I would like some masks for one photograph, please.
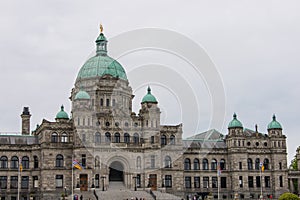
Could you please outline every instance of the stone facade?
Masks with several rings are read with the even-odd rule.
[[[63,109],[58,113],[54,122],[44,120],[29,136],[30,118],[29,108],[24,108],[22,115],[22,135],[9,136],[4,134],[0,136],[1,153],[0,168],[0,186],[2,199],[14,199],[17,195],[17,189],[15,177],[21,179],[19,187],[22,199],[28,199],[30,195],[35,199],[53,199],[59,197],[66,192],[70,195],[72,186],[75,190],[108,190],[110,181],[121,181],[128,189],[147,190],[159,190],[175,194],[184,198],[189,195],[201,195],[205,196],[210,193],[216,198],[219,193],[222,198],[233,198],[235,194],[241,198],[258,198],[262,189],[264,196],[271,195],[276,198],[288,189],[288,179],[286,139],[282,132],[281,127],[270,126],[266,134],[244,128],[234,115],[233,121],[229,123],[228,132],[226,136],[215,130],[211,130],[182,140],[182,124],[170,126],[160,124],[160,110],[156,98],[152,95],[150,87],[143,100],[138,114],[132,112],[132,101],[134,96],[123,68],[115,61],[107,56],[106,39],[102,32],[97,39],[97,53],[95,57],[90,58],[98,61],[89,60],[82,69],[71,92],[72,109],[70,119]],[[72,163],[76,159],[82,166],[82,170],[72,168]],[[18,175],[19,159],[22,163],[23,171]],[[261,174],[262,164],[265,169]],[[278,123],[274,118],[272,123]]]

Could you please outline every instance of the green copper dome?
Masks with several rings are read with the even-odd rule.
[[[268,130],[271,129],[282,129],[282,127],[280,123],[276,121],[276,117],[274,113],[273,118],[273,120],[269,123],[267,128]]]
[[[90,95],[85,91],[81,90],[75,95],[75,100],[80,99],[90,99]]]
[[[57,113],[56,118],[57,119],[69,119],[68,114],[64,111],[64,107],[62,104],[61,109],[61,111]]]
[[[110,75],[116,78],[121,78],[119,79],[127,80],[126,72],[119,62],[112,58],[107,55],[107,40],[103,33],[101,32],[96,41],[97,50],[96,51],[96,55],[88,59],[85,63],[81,68],[78,74],[77,79],[89,78],[94,77],[101,77],[105,75]]]
[[[237,119],[237,117],[236,113],[234,113],[233,118],[233,120],[229,123],[228,128],[243,128],[243,126],[241,122]]]
[[[157,103],[157,101],[155,97],[151,94],[151,89],[148,85],[148,90],[147,88],[148,93],[143,97],[142,102],[143,103],[147,103],[145,102],[150,103]]]

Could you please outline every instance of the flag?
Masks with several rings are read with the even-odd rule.
[[[217,172],[218,176],[221,176],[221,168],[219,163],[217,167]]]
[[[72,167],[74,167],[80,170],[82,170],[82,166],[80,164],[77,160],[73,160]]]
[[[262,168],[263,164],[261,161],[259,166],[261,167],[259,168]]]
[[[263,164],[261,168],[262,172],[264,171],[264,166]]]
[[[19,168],[20,172],[22,172],[23,168],[22,163],[20,163]]]

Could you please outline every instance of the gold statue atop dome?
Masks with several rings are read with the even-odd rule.
[[[103,31],[103,27],[101,23],[100,25],[100,31],[102,34]]]

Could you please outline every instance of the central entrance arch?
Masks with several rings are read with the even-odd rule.
[[[115,161],[111,163],[109,167],[109,181],[119,181],[123,182],[124,180],[124,167],[122,163],[118,161]]]

